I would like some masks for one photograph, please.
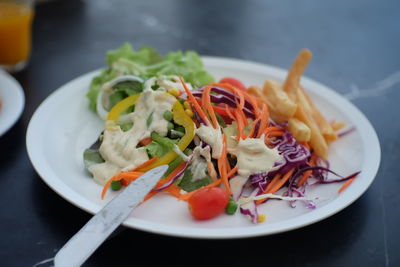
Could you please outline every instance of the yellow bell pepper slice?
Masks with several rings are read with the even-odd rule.
[[[172,108],[173,118],[174,122],[184,127],[185,129],[185,134],[180,140],[177,145],[182,152],[190,144],[193,139],[195,135],[195,125],[193,121],[185,112],[183,107],[179,101],[176,101]],[[178,155],[174,151],[170,151],[151,164],[139,170],[142,171],[147,171],[158,166],[169,163],[175,159]]]
[[[185,134],[180,140],[177,145],[182,152],[190,144],[193,139],[195,135],[195,125],[192,119],[186,114],[184,109],[180,102],[176,101],[172,108],[173,118],[174,122],[184,127],[185,129]],[[115,126],[115,123],[123,112],[130,107],[135,104],[140,95],[141,94],[135,94],[124,99],[115,105],[110,111],[106,119],[106,124],[110,126],[107,122],[112,122]],[[178,156],[174,151],[171,151],[166,154],[155,161],[151,164],[147,166],[140,169],[139,171],[147,171],[158,166],[170,163],[172,161]]]
[[[106,121],[117,121],[120,115],[126,110],[130,107],[135,104],[140,95],[141,94],[135,94],[124,99],[117,103],[110,111],[106,119]]]

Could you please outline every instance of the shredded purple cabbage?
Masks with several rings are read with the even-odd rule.
[[[235,201],[237,201],[240,197],[242,195],[243,189],[245,185],[248,180],[248,177],[243,177],[238,175],[234,177],[229,180],[230,186],[232,192],[232,196]]]
[[[333,171],[325,167],[318,166],[315,166],[311,167],[307,167],[300,170],[298,170],[302,173],[308,170],[313,170],[312,177],[316,179],[317,181],[310,185],[321,184],[325,184],[341,182],[351,179],[357,176],[360,172],[360,171],[354,173],[350,175],[345,177],[340,175]],[[328,179],[328,173],[331,173],[341,178],[335,179]]]
[[[295,197],[305,197],[307,187],[317,184],[324,184],[342,182],[356,177],[361,172],[356,172],[346,177],[341,176],[330,169],[329,161],[317,156],[316,161],[316,166],[309,166],[309,162],[311,155],[310,151],[305,147],[296,141],[292,134],[285,130],[288,122],[280,123],[276,123],[270,119],[270,125],[282,128],[285,132],[283,136],[274,138],[271,144],[279,153],[283,158],[283,162],[276,162],[272,171],[264,173],[255,173],[247,177],[236,176],[229,180],[232,189],[234,201],[237,201],[242,195],[245,187],[250,185],[253,189],[250,196],[254,196],[262,194],[271,182],[274,176],[279,173],[283,175],[292,169],[296,170],[289,179],[287,183],[287,191],[283,193],[284,196]],[[217,87],[212,87],[211,91],[218,94],[210,94],[211,101],[216,104],[226,104],[232,107],[236,108],[239,100],[234,94],[227,90]],[[240,212],[250,217],[253,223],[258,223],[258,214],[255,200],[240,206]],[[307,182],[300,186],[297,184],[303,173],[312,170],[311,177],[315,182],[311,183]],[[248,117],[255,119],[254,108],[249,102],[245,100],[243,111]],[[308,209],[316,209],[316,204],[310,200],[302,200]],[[201,97],[203,93],[203,88],[191,92],[196,97]],[[339,138],[354,131],[354,127],[339,134]],[[256,123],[253,136],[255,138],[258,134],[260,123]],[[335,179],[327,178],[329,173],[339,177]],[[296,200],[289,202],[291,207],[296,207]],[[195,111],[198,121],[202,122],[201,119]]]
[[[256,203],[255,201],[251,201],[243,205],[241,205],[240,210],[241,213],[245,215],[248,215],[253,223],[256,224],[258,223],[258,213]],[[250,197],[252,197],[256,195],[257,195],[257,189],[250,194]]]
[[[223,103],[235,108],[237,107],[237,104],[236,104],[239,100],[234,94],[222,88],[217,87],[213,87],[210,91],[220,94],[218,95],[211,94],[210,97],[211,101],[216,104]],[[255,109],[249,102],[245,100],[244,105],[243,112],[249,117],[253,119],[255,119],[254,109]],[[194,91],[192,91],[193,96],[198,97],[202,97],[203,92],[203,88]]]
[[[279,138],[272,143],[277,146],[277,148],[280,154],[282,155],[289,165],[296,164],[305,164],[310,156],[310,154],[309,150],[297,142],[293,136],[293,135],[286,131],[282,138]],[[292,167],[294,166],[289,166]]]
[[[154,189],[154,190],[158,190],[158,191],[162,190],[166,188],[175,182],[179,177],[183,175],[184,171],[186,170],[189,165],[189,162],[191,161],[188,161],[182,170],[181,170],[171,179],[166,183],[163,185],[159,187],[155,188]]]
[[[347,135],[351,133],[357,129],[354,127],[353,127],[349,128],[349,129],[342,132],[338,134],[338,136],[339,138]]]
[[[275,167],[281,165],[281,167],[272,171],[265,173],[258,173],[250,175],[249,179],[251,184],[257,192],[256,194],[259,195],[263,193],[274,177],[277,173],[284,174],[295,167],[296,172],[288,179],[287,191],[283,194],[286,196],[293,197],[304,197],[305,195],[306,187],[317,184],[323,184],[341,182],[351,179],[357,176],[361,172],[356,172],[346,177],[340,175],[329,169],[330,165],[328,161],[320,157],[317,157],[316,162],[317,166],[310,166],[308,162],[311,155],[309,150],[297,142],[291,134],[286,131],[284,135],[275,139],[272,143],[277,149],[279,153],[283,156],[285,162],[279,162],[275,163]],[[304,183],[301,187],[297,186],[297,183],[303,173],[309,170],[312,170],[312,177],[317,181],[312,184]],[[303,201],[308,209],[315,209],[317,205],[312,201],[309,200]],[[339,177],[338,179],[328,179],[328,173],[331,173]],[[295,207],[295,201],[290,201],[290,206]],[[245,211],[248,213],[251,211]]]
[[[283,194],[284,196],[295,197],[305,197],[306,184],[300,187],[291,186],[291,184],[290,184],[287,191],[284,193]],[[311,209],[315,209],[316,208],[316,204],[313,201],[309,200],[304,200],[303,202],[305,203],[307,208]],[[292,200],[294,201],[290,201],[290,206],[293,208],[297,207],[295,206],[296,200]]]

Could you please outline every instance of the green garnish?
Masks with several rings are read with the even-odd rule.
[[[229,201],[227,207],[226,205],[225,212],[230,215],[236,214],[235,213],[238,207],[238,204],[234,201],[232,197],[229,197]]]
[[[174,129],[174,124],[172,122],[168,122],[167,127],[167,128],[169,131]]]
[[[154,111],[152,111],[146,121],[146,124],[147,128],[150,126],[153,120],[153,115]]]
[[[115,191],[116,191],[120,190],[122,186],[121,181],[112,181],[111,184],[111,189]]]
[[[163,118],[168,121],[171,121],[173,118],[173,114],[170,110],[166,110],[163,114]]]

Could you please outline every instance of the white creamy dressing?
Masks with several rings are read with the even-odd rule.
[[[192,181],[200,180],[206,176],[207,168],[207,164],[206,160],[200,157],[195,160],[192,163],[190,167],[191,173],[192,171]]]
[[[184,154],[177,145],[174,144],[174,146],[173,151],[180,157],[181,157],[182,160],[186,162],[190,161],[190,157]]]
[[[193,151],[193,155],[196,156],[198,155],[204,157],[207,162],[211,162],[211,155],[210,148],[209,146],[205,146],[203,149],[201,142],[200,145],[196,147],[195,148]]]
[[[229,150],[237,157],[238,173],[240,176],[247,177],[252,174],[257,173],[265,172],[269,171],[273,169],[275,163],[283,160],[282,156],[278,153],[277,149],[272,149],[266,146],[264,139],[264,135],[259,138],[249,138],[240,140],[235,148]]]
[[[130,81],[134,81],[142,83],[143,81],[142,79],[136,76],[130,75],[124,75],[116,78],[110,81],[105,83],[101,86],[100,91],[98,94],[96,102],[96,110],[99,116],[104,120],[105,120],[108,114],[109,100],[109,96],[113,93],[113,89],[112,88],[119,83],[124,82]]]
[[[221,156],[223,146],[223,142],[222,133],[220,129],[215,129],[211,126],[207,126],[202,124],[199,128],[196,129],[196,135],[204,142],[211,146],[212,152],[212,157],[215,159],[219,158],[220,154]]]
[[[200,142],[199,146],[196,146],[191,156],[191,169],[193,177],[192,180],[194,181],[202,179],[207,173],[211,171],[211,173],[208,173],[214,181],[217,179],[217,174],[214,169],[214,167],[212,167],[212,170],[208,169],[208,164],[211,163],[211,157],[210,146],[207,146],[203,148],[201,143]],[[212,163],[210,166],[213,166]]]
[[[106,121],[106,128],[103,135],[103,140],[101,145],[99,151],[105,162],[91,166],[89,170],[93,175],[94,178],[98,183],[103,184],[114,175],[122,171],[131,169],[141,164],[149,159],[145,148],[136,148],[139,142],[143,139],[149,137],[153,130],[162,136],[166,136],[168,132],[168,123],[163,117],[164,111],[172,109],[173,104],[176,102],[176,98],[162,91],[155,91],[149,89],[143,91],[136,103],[135,112],[128,114],[128,119],[134,123],[130,130],[123,132],[119,126],[107,127],[108,123]],[[150,125],[147,128],[147,120],[151,114],[152,118]]]
[[[146,81],[144,86],[146,91],[152,88],[152,86],[157,85],[159,86],[159,90],[169,91],[175,89],[183,91],[185,89],[184,88],[178,76],[174,75],[169,76],[153,77]],[[187,86],[189,90],[192,90],[192,87],[190,83],[186,83]]]
[[[142,79],[139,77],[132,75],[122,75],[124,76],[120,76],[110,81],[105,83],[101,86],[101,90],[108,93],[112,93],[112,88],[119,83],[124,82],[130,81],[134,81],[138,82],[143,83],[143,79]]]
[[[200,180],[201,179],[205,177],[207,173],[208,166],[207,162],[211,160],[210,149],[209,145],[204,148],[200,147],[202,146],[197,146],[193,151],[191,160],[191,164],[189,168],[191,170],[192,174],[192,181]]]
[[[239,175],[230,179],[229,182],[232,193],[233,198],[236,202],[238,200],[242,192],[244,186],[249,178],[248,176],[246,177],[244,177]]]

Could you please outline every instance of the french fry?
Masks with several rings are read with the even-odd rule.
[[[332,129],[336,132],[337,131],[343,129],[345,126],[346,128],[346,123],[344,122],[339,122],[333,121],[331,124]]]
[[[300,80],[302,75],[303,74],[305,69],[312,57],[312,52],[306,49],[304,49],[300,51],[300,52],[293,63],[289,71],[285,81],[283,85],[283,90],[288,93],[291,98],[294,99],[296,94],[295,93],[300,84]]]
[[[253,95],[260,101],[267,104],[271,117],[274,121],[279,122],[288,121],[287,130],[292,133],[296,140],[300,142],[309,142],[310,146],[314,149],[315,153],[324,158],[328,157],[328,144],[332,142],[338,138],[332,125],[328,123],[325,118],[315,105],[311,98],[300,84],[300,79],[303,74],[305,69],[312,57],[312,53],[306,49],[302,49],[294,61],[283,84],[270,80],[265,81],[262,91],[259,87],[253,86],[248,89],[249,94]]]
[[[307,142],[310,140],[311,136],[311,131],[309,127],[306,124],[299,120],[295,118],[291,118],[288,120],[288,124],[287,128],[290,133],[291,131],[291,133],[298,142]]]
[[[271,105],[276,112],[279,117],[286,121],[293,117],[296,111],[297,105],[293,100],[289,98],[288,94],[283,90],[281,84],[275,81],[268,80],[264,82],[263,92],[264,96],[270,101]]]
[[[319,128],[321,133],[324,137],[327,142],[330,143],[338,139],[338,137],[332,127],[318,109],[315,104],[311,98],[307,93],[303,87],[300,87],[298,91],[298,95],[302,95],[302,98],[305,98],[308,103],[309,108],[312,115],[315,121]]]
[[[282,122],[287,120],[288,119],[280,115],[279,114],[276,108],[276,105],[273,105],[271,101],[264,95],[260,87],[256,86],[252,86],[247,89],[247,92],[251,95],[255,96],[256,100],[266,104],[268,108],[271,118],[276,122]]]
[[[328,145],[321,133],[311,114],[306,111],[304,107],[300,104],[299,104],[296,112],[295,117],[306,124],[310,129],[311,131],[310,141],[309,141],[311,146],[314,150],[316,154],[317,154],[325,159],[327,158],[328,154]]]
[[[251,95],[253,95],[256,99],[257,101],[261,102],[266,103],[264,99],[264,95],[263,95],[260,87],[256,86],[250,86],[247,90],[247,92]]]

